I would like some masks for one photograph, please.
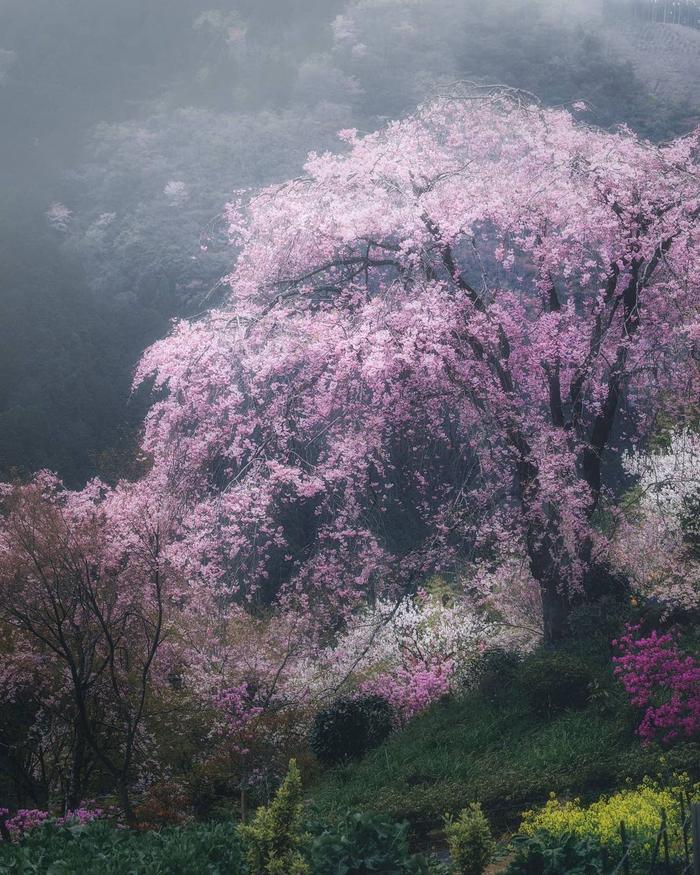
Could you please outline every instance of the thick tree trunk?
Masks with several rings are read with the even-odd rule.
[[[543,637],[545,646],[555,647],[567,637],[570,631],[568,620],[571,606],[568,590],[562,580],[560,570],[552,556],[552,540],[549,534],[538,539],[533,533],[528,539],[528,551],[531,574],[539,585],[542,604],[543,620]]]
[[[569,600],[562,592],[557,579],[544,582],[540,581],[540,589],[542,602],[543,622],[543,636],[545,646],[554,647],[563,641],[568,635],[570,631],[568,619],[570,610]]]

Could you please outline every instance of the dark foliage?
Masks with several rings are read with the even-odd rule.
[[[522,691],[533,710],[542,714],[549,715],[569,709],[583,708],[589,700],[591,684],[594,676],[589,663],[581,657],[571,653],[540,650],[526,657],[519,672],[519,681]]]
[[[104,821],[82,826],[58,828],[50,826],[39,828],[18,844],[0,843],[0,870],[4,873],[53,873],[57,875],[125,875],[166,875],[241,875],[245,872],[240,841],[233,824],[210,824],[137,833],[114,827]]]
[[[394,716],[392,708],[386,700],[378,696],[368,696],[355,699],[342,698],[317,713],[310,732],[310,745],[313,752],[324,765],[336,765],[362,756],[382,743],[391,733],[394,723]]]
[[[619,636],[632,617],[633,610],[629,599],[625,600],[612,596],[605,596],[580,604],[572,608],[569,619],[572,641],[585,647],[588,652],[596,651],[607,655],[610,651],[612,641]]]
[[[479,661],[477,668],[479,688],[482,694],[491,701],[496,701],[501,697],[509,694],[516,679],[521,665],[522,657],[518,652],[499,647],[492,647],[484,652]]]

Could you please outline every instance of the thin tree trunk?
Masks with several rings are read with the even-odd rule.
[[[136,823],[136,816],[132,805],[127,778],[123,777],[119,779],[119,787],[118,789],[120,804],[127,825],[132,826]]]
[[[80,807],[83,800],[83,778],[86,748],[86,743],[84,733],[79,722],[78,722],[71,765],[71,770],[66,797],[66,810],[74,810]]]

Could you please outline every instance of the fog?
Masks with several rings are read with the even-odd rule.
[[[131,372],[143,349],[169,330],[170,321],[214,305],[222,292],[218,282],[233,260],[219,221],[224,203],[236,189],[258,187],[299,173],[309,150],[341,149],[339,129],[372,130],[410,111],[420,101],[460,79],[524,88],[551,106],[584,99],[590,106],[590,122],[608,128],[624,123],[658,141],[689,129],[698,116],[696,85],[700,71],[700,32],[684,23],[649,21],[641,3],[529,0],[249,0],[209,0],[0,0],[0,477],[24,476],[42,466],[58,470],[72,486],[97,473],[108,479],[129,474],[135,440],[144,410],[143,398],[130,396]]]

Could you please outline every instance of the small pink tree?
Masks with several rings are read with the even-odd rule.
[[[152,376],[164,394],[148,415],[143,448],[154,459],[149,478],[159,489],[185,488],[189,510],[182,521],[181,560],[188,573],[235,593],[245,605],[270,603],[314,615],[325,630],[367,595],[413,585],[430,570],[507,549],[525,554],[542,596],[546,640],[565,635],[572,592],[584,590],[606,548],[591,522],[605,496],[604,461],[624,437],[642,438],[663,406],[675,413],[686,399],[697,396],[698,283],[700,279],[698,133],[658,147],[624,130],[608,133],[577,123],[567,111],[542,109],[514,95],[465,93],[424,106],[415,115],[367,137],[346,130],[343,155],[310,155],[303,177],[229,207],[231,236],[240,248],[226,305],[196,322],[182,323],[144,355],[136,380]]]
[[[183,599],[166,554],[170,534],[167,504],[129,486],[113,490],[93,482],[80,492],[68,492],[53,476],[41,474],[29,485],[4,488],[0,524],[0,618],[13,635],[13,649],[4,656],[28,683],[38,674],[45,709],[59,709],[70,752],[65,777],[65,808],[79,811],[89,774],[97,765],[113,780],[126,820],[133,821],[130,790],[137,764],[144,725],[158,685],[164,681],[176,655],[167,642],[178,599]],[[13,674],[5,665],[4,677]]]

